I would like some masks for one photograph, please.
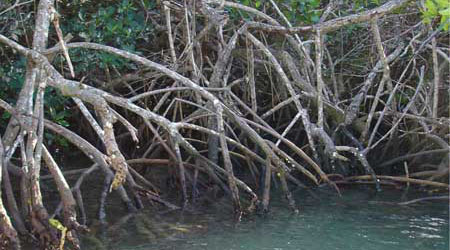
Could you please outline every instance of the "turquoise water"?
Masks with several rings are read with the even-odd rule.
[[[312,250],[336,249],[349,250],[353,249],[374,250],[416,249],[421,250],[449,249],[449,201],[432,201],[403,206],[394,203],[428,195],[423,193],[386,190],[377,194],[368,189],[342,189],[343,197],[337,197],[334,193],[315,191],[316,198],[301,190],[295,191],[294,195],[300,208],[300,213],[296,215],[290,212],[283,200],[273,200],[269,215],[263,216],[245,216],[240,223],[233,223],[230,206],[224,205],[205,206],[194,212],[172,212],[161,215],[148,211],[135,217],[129,218],[123,225],[122,229],[113,230],[109,228],[98,238],[105,243],[104,249],[174,249],[181,250],[186,249],[235,250],[239,249],[254,250],[295,250],[299,249]],[[100,249],[86,240],[83,249]],[[143,226],[149,230],[138,230]],[[146,218],[153,218],[145,222]]]

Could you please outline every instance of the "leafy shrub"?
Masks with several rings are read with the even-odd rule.
[[[449,30],[450,20],[450,2],[447,0],[426,0],[425,4],[425,8],[422,11],[423,19],[425,23],[431,23],[433,19],[440,17],[439,25],[439,29],[444,29],[442,30],[448,31]]]

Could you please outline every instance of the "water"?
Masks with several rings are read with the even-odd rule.
[[[270,213],[266,216],[245,216],[240,223],[234,223],[228,206],[209,205],[193,212],[172,212],[160,216],[154,211],[147,211],[124,222],[119,230],[111,226],[102,233],[97,233],[97,237],[106,244],[102,247],[85,239],[83,249],[118,249],[122,250],[141,249],[163,249],[192,250],[198,249],[219,250],[296,250],[300,249],[315,250],[333,249],[340,250],[411,249],[424,250],[449,249],[449,201],[431,201],[405,206],[396,205],[392,203],[425,196],[428,194],[413,192],[404,193],[394,190],[386,190],[375,195],[372,190],[362,189],[344,189],[342,198],[327,192],[316,192],[316,198],[301,190],[295,191],[294,196],[301,207],[299,215],[292,214],[282,200],[273,200]]]

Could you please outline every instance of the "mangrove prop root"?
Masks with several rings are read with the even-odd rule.
[[[35,19],[33,37],[27,48],[8,35],[0,34],[1,52],[19,54],[27,61],[23,85],[12,105],[0,98],[0,108],[11,115],[0,142],[0,183],[5,194],[0,201],[0,243],[20,248],[18,233],[33,235],[44,248],[59,248],[63,238],[74,249],[80,248],[78,234],[85,231],[88,217],[83,201],[82,186],[86,177],[98,169],[105,175],[99,198],[98,219],[107,224],[106,212],[110,192],[116,192],[131,213],[143,208],[145,200],[172,210],[184,208],[215,187],[213,194],[223,191],[229,198],[238,219],[244,211],[255,212],[257,205],[267,212],[278,180],[288,205],[295,212],[299,211],[291,191],[291,183],[299,186],[318,185],[323,181],[341,193],[336,184],[369,183],[388,185],[412,184],[435,188],[449,189],[449,184],[436,181],[448,178],[448,163],[449,145],[445,137],[450,121],[440,106],[448,106],[448,99],[440,93],[449,85],[443,68],[450,60],[438,29],[429,35],[423,31],[431,28],[419,20],[410,27],[395,10],[405,12],[414,6],[407,0],[390,0],[374,8],[343,16],[335,10],[349,6],[330,1],[317,24],[297,26],[289,21],[281,6],[271,0],[265,11],[229,1],[197,0],[196,6],[186,5],[180,1],[163,1],[160,15],[151,14],[151,20],[167,35],[168,43],[157,53],[135,53],[102,44],[89,42],[68,42],[60,27],[64,19],[55,8],[63,8],[51,0],[41,0],[34,11]],[[46,143],[49,133],[63,138],[94,163],[91,167],[67,171]],[[46,92],[54,89],[67,97],[82,117],[73,117],[74,123],[67,127],[47,119],[50,112]],[[114,65],[90,69],[89,73],[77,71],[76,51],[106,54],[122,59],[131,65],[128,72]],[[55,181],[60,202],[53,216],[48,215],[42,196],[41,183],[48,180]],[[175,187],[181,198],[178,202],[166,200],[162,194],[169,185]],[[354,24],[371,29],[374,44],[366,38],[366,28],[352,29],[350,37],[344,29]],[[227,15],[228,10],[248,13],[253,20],[234,20],[240,15]],[[166,173],[170,183],[165,183],[153,174],[159,171]],[[55,66],[52,61],[61,52],[66,63]],[[80,173],[75,185],[70,186],[65,178]],[[406,167],[406,177],[395,168],[396,163]],[[15,4],[1,12],[0,16],[23,5]],[[19,183],[20,197],[13,192],[13,183]],[[429,75],[433,76],[431,94],[426,79]],[[381,175],[391,167],[397,176]],[[9,165],[13,154],[21,164]],[[55,47],[48,48],[48,41],[60,41]],[[48,223],[59,221],[61,230]],[[44,163],[48,174],[40,177]],[[425,165],[434,166],[434,170],[424,169]],[[419,140],[423,149],[414,146]]]

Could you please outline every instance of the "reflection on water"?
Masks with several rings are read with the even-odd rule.
[[[174,249],[181,250],[185,249],[232,250],[238,249],[255,250],[292,250],[303,249],[308,250],[337,249],[348,250],[355,249],[373,250],[386,249],[390,250],[401,249],[415,249],[420,250],[449,249],[449,212],[448,201],[432,201],[404,206],[395,205],[389,202],[399,202],[403,198],[411,199],[426,195],[410,192],[406,196],[398,191],[388,190],[375,195],[369,190],[343,190],[343,197],[339,198],[334,194],[318,192],[315,198],[300,189],[293,194],[301,207],[299,215],[291,214],[284,201],[272,200],[271,212],[266,216],[246,216],[239,224],[233,223],[230,207],[208,206],[194,212],[173,212],[160,216],[154,211],[146,211],[123,222],[122,226],[114,229],[110,226],[102,232],[94,232],[95,237],[85,238],[83,249]]]

